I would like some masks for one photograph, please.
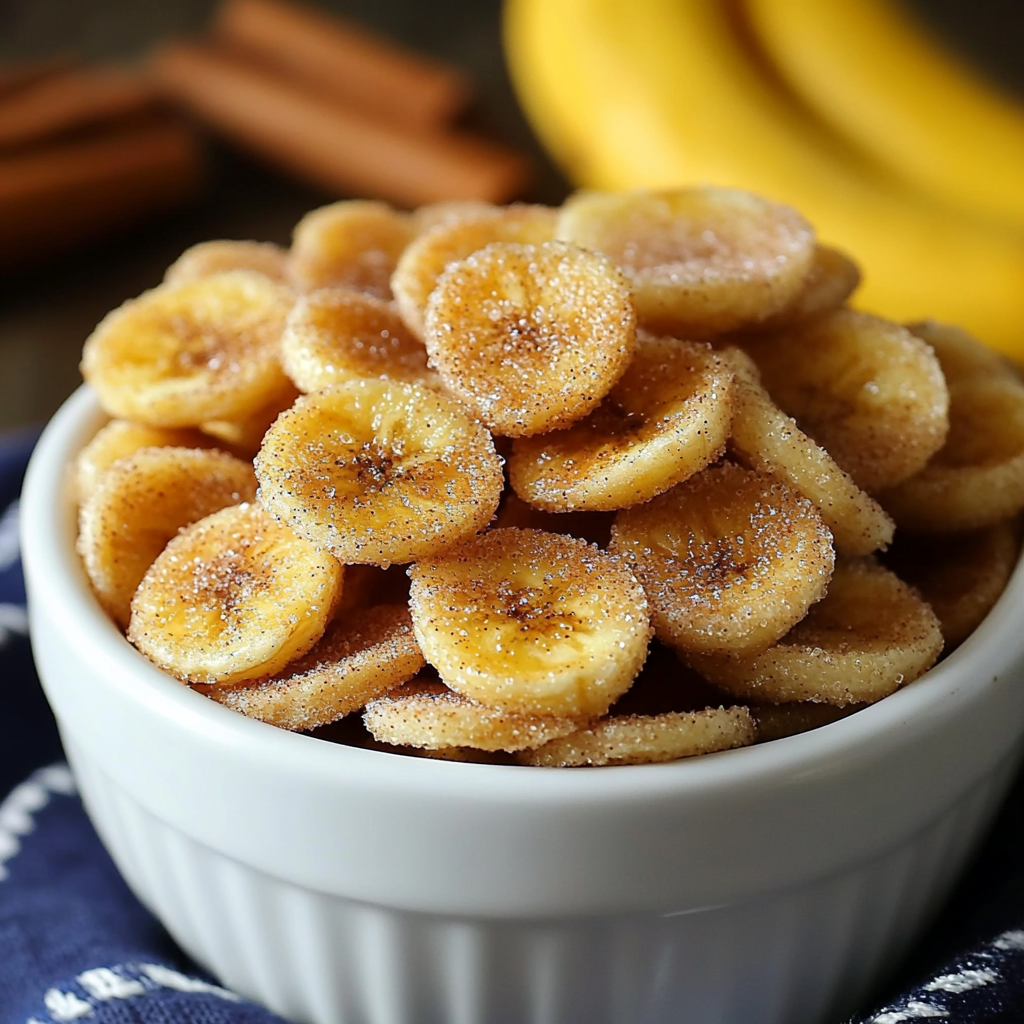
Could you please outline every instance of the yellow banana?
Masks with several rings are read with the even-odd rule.
[[[817,114],[910,184],[955,207],[1024,228],[1024,108],[976,76],[903,13],[903,5],[889,0],[745,0],[748,19],[762,47],[783,78]]]
[[[520,97],[541,138],[577,184],[604,189],[674,187],[703,182],[751,189],[798,207],[815,224],[824,240],[847,249],[865,268],[865,281],[857,305],[900,320],[929,315],[966,325],[987,342],[1020,359],[1024,351],[1024,235],[962,217],[914,195],[800,108],[756,66],[739,40],[720,0],[521,0],[508,0],[504,13],[508,62]]]

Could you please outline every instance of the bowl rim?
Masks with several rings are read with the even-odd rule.
[[[545,768],[453,762],[415,757],[321,741],[249,719],[202,696],[161,671],[128,643],[94,598],[75,548],[76,521],[70,472],[74,456],[107,418],[88,385],[82,385],[65,403],[42,434],[28,467],[21,505],[23,561],[30,590],[30,620],[35,601],[57,601],[61,615],[85,650],[117,667],[108,680],[126,699],[142,702],[177,725],[261,757],[286,759],[291,770],[323,777],[337,775],[340,769],[362,776],[372,772],[380,784],[457,792],[486,789],[489,798],[546,803],[617,801],[762,783],[769,777],[790,777],[829,771],[832,764],[875,758],[880,750],[905,745],[914,733],[955,718],[1024,655],[1024,631],[1018,628],[1016,609],[1024,600],[1024,553],[1000,598],[976,631],[955,651],[914,682],[853,715],[797,735],[722,752],[651,765],[606,766],[590,771],[557,771]]]

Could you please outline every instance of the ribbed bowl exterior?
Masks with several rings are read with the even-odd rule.
[[[906,946],[943,897],[1004,794],[1017,759],[1007,759],[916,835],[865,864],[758,900],[678,914],[601,916],[590,919],[506,921],[411,913],[337,897],[282,881],[201,844],[151,814],[70,743],[68,751],[89,812],[125,879],[185,950],[230,987],[291,1020],[313,1024],[679,1024],[812,1024],[837,1020]]]
[[[1018,763],[1024,731],[1024,567],[1019,565],[1002,598],[973,636],[932,671],[885,700],[828,726],[786,739],[669,764],[574,771],[451,763],[346,747],[284,732],[236,714],[165,676],[133,649],[97,606],[75,552],[75,514],[66,468],[103,418],[86,388],[60,411],[36,448],[22,500],[23,554],[36,662],[89,812],[127,881],[185,949],[231,987],[297,1022],[339,1024],[830,1024],[878,980],[933,912],[988,823]]]

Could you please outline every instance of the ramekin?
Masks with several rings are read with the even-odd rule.
[[[103,419],[91,391],[83,387],[66,403],[43,435],[29,469],[22,502],[23,550],[36,661],[89,813],[129,884],[187,952],[230,987],[292,1020],[322,1024],[812,1024],[845,1012],[898,956],[935,910],[994,813],[1019,760],[1024,722],[1024,572],[1019,568],[989,618],[961,648],[918,681],[854,716],[811,732],[766,744],[669,764],[583,770],[557,770],[430,761],[331,744],[248,720],[166,677],[131,647],[94,601],[74,549],[75,517],[67,466]]]

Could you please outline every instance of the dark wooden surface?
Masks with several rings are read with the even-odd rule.
[[[77,363],[83,339],[107,310],[159,281],[164,269],[184,247],[206,238],[257,238],[287,243],[293,223],[308,209],[334,198],[300,186],[228,147],[213,146],[212,182],[205,199],[195,207],[19,276],[0,277],[0,429],[45,420],[79,382]],[[558,203],[568,187],[538,149],[518,108],[504,70],[500,42],[500,1],[492,0],[319,0],[318,6],[343,13],[412,46],[447,59],[467,69],[476,82],[479,99],[470,119],[484,132],[532,151],[539,167],[532,198]],[[158,39],[201,32],[217,0],[0,0],[0,61],[73,50],[94,59],[134,60]],[[1017,0],[910,0],[939,33],[1002,83],[1024,95],[1024,63],[1020,50],[1024,31],[1024,5]]]

